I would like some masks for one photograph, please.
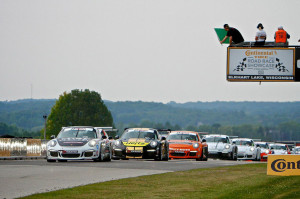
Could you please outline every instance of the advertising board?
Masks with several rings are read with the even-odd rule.
[[[294,72],[295,64],[295,48],[251,48],[247,47],[242,48],[234,47],[228,47],[227,58],[227,80],[230,81],[295,81],[295,70]]]
[[[268,162],[267,171],[267,175],[276,175],[283,176],[300,175],[300,155],[268,155]]]

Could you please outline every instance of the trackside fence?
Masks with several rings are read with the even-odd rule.
[[[0,138],[0,157],[25,156],[33,157],[40,156],[46,156],[46,145],[49,140],[36,139],[18,138]]]

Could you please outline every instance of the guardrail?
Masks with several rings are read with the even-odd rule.
[[[21,156],[27,156],[31,157],[35,156],[46,156],[46,145],[49,140],[34,139],[18,138],[0,138],[0,157]]]

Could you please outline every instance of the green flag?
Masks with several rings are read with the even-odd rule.
[[[214,28],[220,42],[221,41],[222,41],[227,34],[227,31],[225,29],[221,28]],[[229,38],[227,38],[223,44],[229,44]]]

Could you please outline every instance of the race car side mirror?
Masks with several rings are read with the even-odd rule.
[[[102,138],[103,139],[107,139],[107,136],[103,135]]]
[[[50,139],[51,137],[51,139],[55,139],[55,135],[51,135]]]
[[[119,139],[119,135],[117,135],[116,134],[115,139]]]
[[[204,138],[203,137],[202,142],[206,142],[206,139]]]
[[[166,137],[163,136],[161,139],[162,140],[166,140]]]

